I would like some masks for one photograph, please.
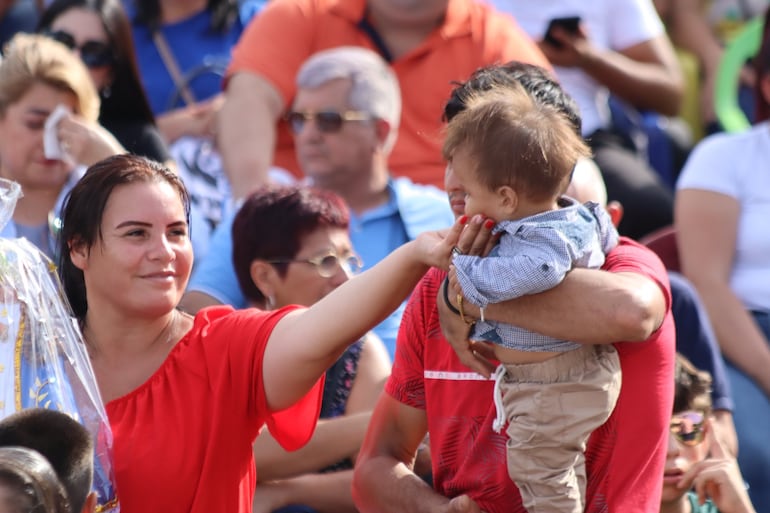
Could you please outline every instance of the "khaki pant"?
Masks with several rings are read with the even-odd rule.
[[[588,438],[594,429],[602,425],[610,415],[618,398],[621,382],[620,362],[617,353],[611,345],[586,345],[543,362],[534,364],[506,365],[506,372],[501,385],[503,406],[508,423],[507,462],[509,476],[519,488],[524,506],[529,513],[582,513],[584,509],[586,478],[584,452]]]

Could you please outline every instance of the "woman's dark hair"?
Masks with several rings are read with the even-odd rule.
[[[21,513],[74,513],[69,504],[66,492],[49,462],[41,455],[33,450],[21,447],[1,447],[0,452],[0,486],[6,489],[4,509]]]
[[[76,318],[82,322],[86,315],[88,308],[86,290],[83,272],[73,264],[70,255],[71,248],[78,246],[84,247],[89,250],[102,239],[101,226],[107,202],[116,188],[127,184],[153,182],[165,182],[172,186],[178,193],[184,208],[186,219],[189,225],[190,202],[187,190],[178,175],[161,164],[140,156],[125,154],[107,158],[91,166],[68,194],[63,211],[62,220],[62,228],[59,238],[59,270],[64,291]]]
[[[37,27],[37,32],[44,32],[50,29],[56,19],[65,12],[73,8],[81,8],[95,13],[100,19],[114,53],[114,63],[112,67],[112,79],[108,94],[104,91],[100,91],[102,98],[100,114],[100,121],[121,121],[136,120],[155,124],[155,119],[143,88],[134,51],[134,46],[130,22],[120,0],[54,0],[41,15]]]
[[[332,192],[303,186],[268,186],[255,192],[248,197],[234,219],[232,227],[233,253],[233,263],[240,287],[245,297],[253,303],[264,304],[265,297],[252,281],[250,270],[251,263],[255,260],[293,259],[300,249],[301,238],[322,227],[347,229],[349,225],[349,215],[348,210],[342,199]],[[281,276],[285,276],[289,264],[279,263],[273,265]]]
[[[216,33],[226,33],[238,17],[239,11],[237,0],[208,0],[206,8],[212,15],[210,30]],[[161,13],[160,0],[136,0],[135,4],[136,8],[135,22],[147,26],[151,31],[156,30],[160,27],[161,21]]]

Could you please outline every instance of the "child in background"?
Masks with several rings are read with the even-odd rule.
[[[711,377],[707,372],[698,370],[683,355],[677,354],[675,373],[675,393],[673,414],[670,427],[671,432],[664,475],[660,513],[755,513],[737,463],[714,434],[709,418],[711,413]]]

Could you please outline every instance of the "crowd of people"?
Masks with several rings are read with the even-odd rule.
[[[106,433],[49,400],[24,409],[18,398],[23,365],[7,380],[0,362],[0,513],[187,512],[321,513],[358,512],[535,513],[558,512],[770,513],[770,278],[770,242],[761,227],[770,206],[770,179],[762,174],[770,137],[770,7],[761,0],[737,17],[729,0],[488,0],[43,0],[29,6],[20,0],[0,11],[3,46],[0,64],[0,180],[21,185],[14,211],[0,208],[0,237],[28,239],[49,260],[62,289],[46,298],[69,309],[90,370],[38,385],[81,390],[67,380],[88,380],[105,411]],[[721,22],[763,15],[765,30],[757,53],[740,74],[741,96],[752,127],[742,133],[723,132],[713,108],[715,82],[729,33]],[[0,275],[0,341],[34,362],[23,323],[9,320],[29,299],[9,288],[17,274]],[[685,86],[680,51],[692,51],[699,66],[699,126],[680,132]],[[668,267],[645,243],[663,231],[675,232],[678,265]],[[106,502],[95,485],[103,477],[114,480],[117,499]],[[110,448],[108,473],[96,451]],[[13,269],[14,260],[0,254],[1,269]]]

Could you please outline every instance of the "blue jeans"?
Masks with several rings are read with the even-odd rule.
[[[770,399],[754,381],[731,364],[726,361],[734,403],[733,415],[737,433],[739,446],[738,462],[744,478],[749,485],[749,495],[757,512],[770,512]],[[755,313],[754,318],[768,340],[770,340],[770,313]]]

